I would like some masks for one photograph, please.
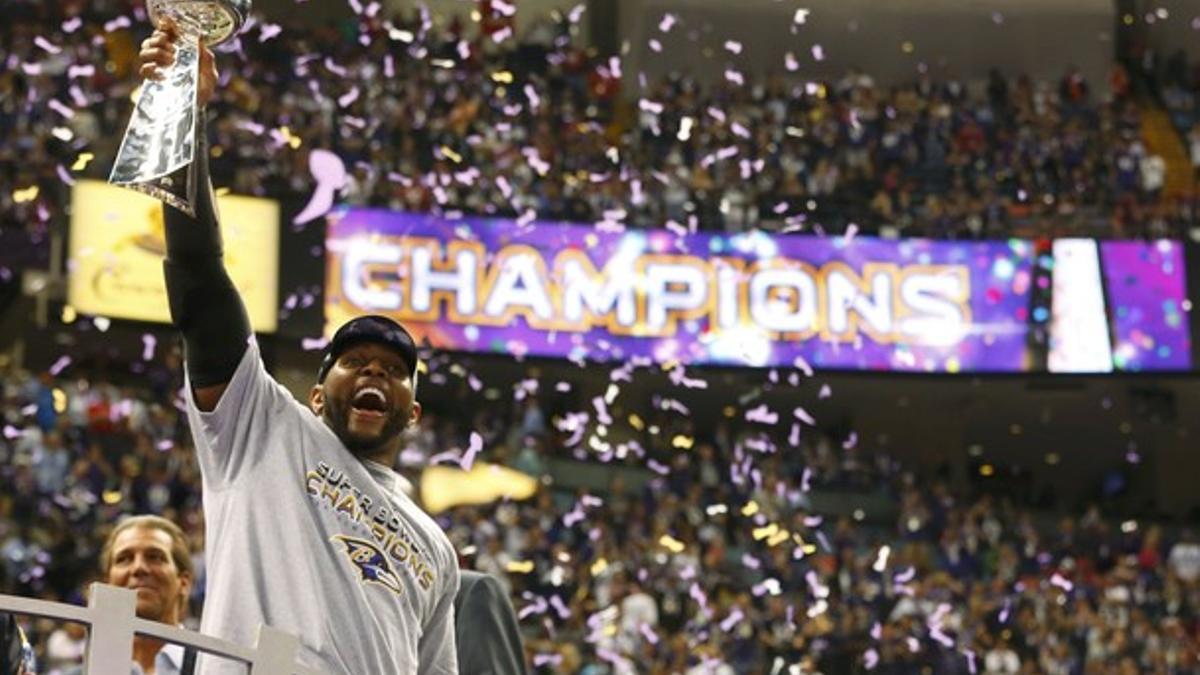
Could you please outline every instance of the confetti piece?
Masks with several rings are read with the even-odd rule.
[[[777,423],[779,418],[778,414],[769,410],[765,403],[748,411],[745,415],[746,421],[760,423],[769,425],[773,425]]]
[[[483,441],[482,436],[478,433],[473,431],[470,435],[469,442],[469,446],[460,462],[460,467],[465,471],[470,471],[477,455],[483,447]]]
[[[350,91],[338,98],[338,105],[341,109],[349,106],[359,98],[360,92],[358,87],[353,87]]]
[[[120,29],[129,27],[133,24],[129,17],[125,16],[121,16],[104,23],[104,28],[105,32],[113,32]]]
[[[1051,576],[1050,583],[1068,593],[1072,591],[1074,587],[1073,583],[1066,579],[1056,572]]]
[[[873,570],[878,573],[882,573],[887,567],[887,562],[891,552],[890,547],[886,545],[882,546],[872,567]]]
[[[725,619],[721,621],[719,625],[722,631],[728,633],[745,617],[744,613],[738,608],[735,607]]]
[[[816,426],[815,419],[802,407],[797,406],[793,411],[794,416],[800,421],[811,426]]]
[[[280,35],[283,31],[282,27],[277,24],[268,24],[270,23],[261,25],[258,41],[260,43],[264,43]]]
[[[329,151],[315,148],[310,154],[309,169],[317,184],[308,203],[293,220],[293,225],[302,225],[324,215],[332,208],[335,194],[345,185],[347,174],[345,166],[340,157]]]
[[[669,535],[664,534],[659,540],[659,544],[668,550],[673,553],[682,553],[686,548],[685,544],[682,542]]]
[[[143,346],[142,359],[149,362],[153,357],[157,339],[154,335],[148,333],[142,335]]]
[[[523,574],[528,574],[534,571],[535,565],[533,561],[511,561],[506,566],[506,571],[510,573]]]
[[[58,358],[50,367],[48,370],[49,374],[56,377],[72,363],[72,358],[68,355],[63,355]]]
[[[39,35],[34,37],[34,44],[38,47],[50,54],[55,55],[62,52],[62,48],[52,43],[44,37]]]

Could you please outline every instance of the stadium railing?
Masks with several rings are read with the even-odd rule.
[[[296,663],[299,641],[294,635],[266,626],[261,626],[255,647],[238,645],[199,633],[136,617],[136,591],[95,582],[90,588],[88,607],[0,594],[0,612],[85,624],[90,630],[83,675],[112,675],[131,671],[134,635],[152,637],[246,665],[248,675],[324,675],[319,671]]]

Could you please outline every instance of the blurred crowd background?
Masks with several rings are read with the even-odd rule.
[[[337,152],[352,173],[344,202],[410,211],[460,212],[650,227],[671,223],[694,230],[744,231],[753,228],[840,232],[847,228],[898,235],[967,238],[1076,234],[1123,237],[1176,236],[1199,219],[1194,172],[1200,165],[1200,67],[1181,52],[1132,68],[1116,61],[1108,81],[1091,82],[1067,64],[1057,82],[991,72],[986,78],[958,80],[917,73],[910,81],[884,85],[857,69],[826,81],[803,80],[786,73],[737,73],[720,82],[703,82],[685,71],[654,79],[631,97],[616,65],[574,41],[568,15],[538,17],[518,36],[499,42],[464,16],[435,26],[415,10],[385,19],[383,12],[357,23],[279,30],[272,24],[256,24],[233,47],[213,111],[214,176],[236,193],[280,196],[312,192],[307,152],[316,146]],[[139,82],[129,71],[146,25],[112,26],[131,6],[109,0],[95,3],[12,3],[0,40],[6,67],[0,77],[0,155],[3,184],[38,194],[17,204],[8,189],[0,197],[3,224],[36,227],[65,199],[63,172],[78,163],[82,147],[92,156],[74,175],[105,177],[128,118],[129,96]],[[1156,113],[1178,126],[1187,156],[1175,157],[1159,148],[1161,128],[1143,118],[1145,95],[1163,101]]]
[[[314,146],[337,151],[352,172],[343,201],[407,211],[459,212],[686,230],[848,232],[961,239],[1023,236],[1182,237],[1200,223],[1200,66],[1181,54],[1116,60],[1107,81],[1090,81],[1066,64],[1058,81],[992,74],[972,82],[919,73],[905,83],[883,85],[857,69],[822,82],[764,72],[708,83],[685,73],[651,80],[631,94],[616,62],[577,43],[567,14],[541,17],[509,40],[495,41],[496,30],[464,16],[435,26],[417,10],[312,29],[257,24],[221,56],[222,76],[211,127],[215,181],[237,193],[303,198],[314,188],[307,153]],[[793,664],[810,673],[1003,673],[1183,675],[1200,669],[1200,542],[1188,522],[1131,517],[1106,501],[1110,486],[1096,485],[1085,502],[1065,502],[1016,482],[999,488],[955,480],[943,467],[901,461],[849,430],[756,423],[739,404],[719,419],[697,419],[682,402],[619,411],[641,421],[639,433],[605,464],[631,468],[598,489],[564,488],[548,478],[550,461],[596,457],[581,450],[574,404],[549,380],[533,380],[484,405],[431,405],[399,467],[417,482],[428,459],[483,435],[481,458],[537,477],[542,486],[531,500],[452,509],[438,515],[469,567],[494,574],[510,589],[535,673],[780,673]],[[191,606],[193,623],[203,606],[203,526],[199,477],[180,401],[180,355],[166,343],[147,361],[33,374],[5,358],[0,373],[0,592],[79,603],[96,573],[99,545],[122,513],[162,513],[187,531],[199,576]],[[129,71],[146,22],[113,23],[141,8],[118,0],[5,3],[0,31],[0,230],[38,239],[67,202],[72,178],[106,177],[138,83]],[[41,621],[30,626],[46,674],[80,663],[86,638],[81,628]],[[1185,161],[1159,153],[1163,118],[1174,130]],[[445,386],[471,389],[455,374]],[[879,509],[853,508],[868,497]]]
[[[946,467],[914,467],[838,433],[760,422],[744,408],[711,423],[697,422],[680,399],[633,411],[614,405],[609,415],[637,415],[645,432],[620,444],[628,451],[588,461],[650,468],[651,474],[628,480],[620,473],[599,490],[566,490],[548,479],[547,463],[580,455],[570,396],[554,381],[523,380],[504,399],[483,405],[430,406],[397,467],[419,484],[421,468],[437,455],[466,447],[471,432],[482,435],[485,449],[476,460],[509,466],[539,479],[541,486],[531,500],[452,508],[437,516],[462,554],[462,565],[497,576],[511,592],[535,672],[596,673],[770,673],[783,664],[805,664],[806,673],[1191,673],[1199,657],[1200,542],[1186,522],[1129,519],[1107,505],[1108,487],[1096,484],[1086,504],[1064,503],[1020,484],[988,486],[951,480]],[[191,626],[204,605],[204,537],[199,474],[181,406],[178,351],[164,349],[162,359],[141,364],[134,385],[133,373],[59,378],[4,369],[0,477],[8,488],[0,496],[0,591],[79,603],[86,584],[97,579],[99,548],[122,514],[159,513],[182,525],[189,537],[199,581],[193,588]],[[80,662],[86,640],[82,628],[40,621],[31,630],[47,673]],[[437,366],[433,380],[470,402],[469,375]],[[875,504],[869,516],[857,503]]]

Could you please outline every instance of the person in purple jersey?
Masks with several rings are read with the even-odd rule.
[[[420,418],[421,406],[415,399],[419,358],[412,336],[400,325],[382,316],[359,317],[340,327],[328,345],[306,405],[299,403],[266,372],[242,301],[224,266],[221,236],[209,177],[204,112],[218,81],[214,56],[202,47],[196,162],[199,184],[195,218],[165,205],[166,255],[164,271],[172,318],[184,340],[187,409],[203,480],[206,539],[207,592],[201,631],[239,644],[252,644],[262,623],[299,636],[301,662],[332,675],[457,673],[454,602],[460,583],[456,552],[440,527],[402,491],[403,479],[393,471],[407,429]],[[166,23],[141,45],[141,75],[157,79],[173,61],[178,32]],[[235,663],[202,655],[196,667],[204,675],[242,671]]]

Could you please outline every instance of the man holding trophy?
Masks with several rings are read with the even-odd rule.
[[[163,265],[172,317],[185,342],[187,411],[203,479],[208,579],[201,631],[239,644],[252,644],[261,623],[299,636],[301,662],[332,675],[456,674],[454,599],[460,583],[456,552],[438,525],[405,494],[395,466],[405,430],[419,419],[421,407],[415,400],[418,365],[416,346],[405,328],[384,317],[359,317],[341,327],[328,345],[306,408],[266,372],[240,296],[224,268],[222,244],[208,170],[203,113],[219,79],[210,45],[234,34],[248,7],[246,0],[151,0],[151,13],[158,29],[141,45],[140,72],[147,79],[111,179],[163,199],[167,255]],[[201,656],[197,672],[206,674],[245,672],[232,662]]]

